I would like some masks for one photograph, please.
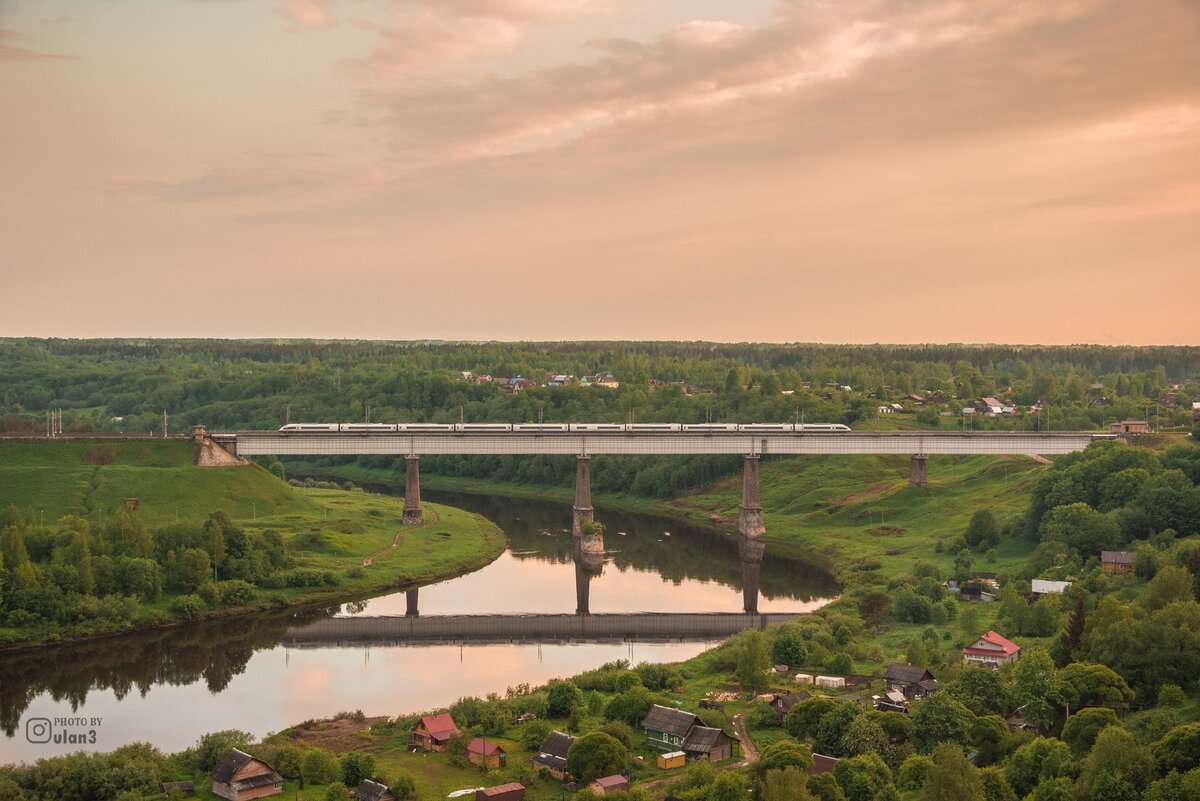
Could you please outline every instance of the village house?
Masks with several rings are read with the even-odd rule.
[[[1101,563],[1102,571],[1106,573],[1119,574],[1125,574],[1132,573],[1136,556],[1135,552],[1117,551],[1102,551],[1101,556]]]
[[[993,417],[1003,415],[1004,406],[1000,401],[993,397],[985,397],[975,403],[975,408],[980,412],[986,416]]]
[[[646,730],[647,745],[658,750],[671,752],[683,750],[692,758],[706,757],[714,762],[732,758],[732,739],[722,730],[701,725],[694,714],[654,704],[641,725]]]
[[[972,580],[988,586],[995,590],[1000,590],[998,574],[991,572],[973,572],[971,578]]]
[[[895,691],[900,693],[905,701],[910,701],[926,697],[939,689],[939,684],[929,669],[905,663],[890,663],[886,670],[884,677],[889,691]]]
[[[596,779],[588,785],[588,788],[600,795],[604,795],[610,792],[623,791],[628,791],[631,785],[627,777],[619,775],[614,775]]]
[[[422,750],[442,752],[446,750],[448,741],[461,733],[450,713],[423,716],[412,731],[411,745]]]
[[[609,372],[600,372],[592,376],[585,376],[581,378],[580,383],[583,386],[590,386],[594,385],[613,389],[618,388],[620,384],[613,374]]]
[[[1033,579],[1031,583],[1031,593],[1029,599],[1031,603],[1036,601],[1045,595],[1056,594],[1060,595],[1073,583],[1069,581],[1057,581],[1037,579]]]
[[[487,741],[481,738],[472,738],[466,749],[466,755],[469,761],[474,764],[491,768],[499,768],[506,766],[506,753],[498,744]]]
[[[535,769],[546,769],[550,775],[558,781],[567,781],[570,777],[567,771],[567,753],[576,737],[557,731],[552,731],[537,753],[531,758]]]
[[[811,697],[811,693],[801,690],[777,695],[770,703],[770,707],[778,713],[781,717],[785,717],[795,705]]]
[[[1020,647],[993,631],[989,631],[962,650],[965,664],[998,668],[1000,665],[1017,661],[1020,654]]]
[[[354,791],[354,796],[355,801],[397,801],[396,797],[386,785],[369,779],[363,780],[359,787]]]
[[[283,790],[283,778],[269,764],[235,748],[230,750],[217,764],[211,772],[212,786],[211,790],[214,795],[232,801],[245,801],[282,794]]]
[[[1124,421],[1114,422],[1110,424],[1110,433],[1121,434],[1150,434],[1150,427],[1147,421],[1124,420]]]
[[[526,789],[523,784],[512,782],[488,788],[478,788],[475,793],[475,801],[523,801]]]
[[[981,601],[990,602],[996,599],[995,594],[987,591],[984,584],[979,582],[969,582],[963,584],[958,590],[959,599],[965,601]]]

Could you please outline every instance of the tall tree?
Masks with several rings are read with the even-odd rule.
[[[923,801],[985,801],[982,782],[978,771],[965,756],[961,747],[952,743],[941,743],[933,750],[933,766],[930,770],[925,782],[922,793]]]

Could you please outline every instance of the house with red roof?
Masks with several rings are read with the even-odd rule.
[[[410,742],[413,747],[429,751],[445,752],[449,739],[462,733],[449,713],[423,716],[413,729]]]
[[[998,668],[1000,665],[1017,661],[1020,655],[1020,647],[997,633],[993,631],[989,631],[962,650],[964,664],[984,666]]]
[[[467,746],[466,753],[468,760],[474,764],[494,768],[504,767],[506,763],[506,753],[498,744],[479,738],[473,738]]]

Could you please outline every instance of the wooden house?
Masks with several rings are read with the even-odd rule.
[[[466,749],[466,755],[469,761],[474,764],[494,768],[504,767],[506,763],[506,753],[498,744],[479,738],[472,738]]]
[[[359,787],[355,790],[353,795],[354,801],[397,801],[396,797],[387,786],[381,783],[370,780],[363,780]]]
[[[641,723],[647,734],[647,745],[655,749],[668,752],[683,751],[691,758],[707,758],[715,762],[732,757],[732,740],[723,730],[702,726],[695,714],[655,704]]]
[[[535,770],[545,769],[556,780],[565,781],[570,778],[567,768],[567,753],[576,737],[557,731],[552,731],[537,753],[532,758],[533,765]]]
[[[770,703],[771,708],[777,712],[781,717],[785,717],[796,704],[811,697],[811,693],[801,690],[777,695]]]
[[[588,785],[588,788],[601,795],[617,791],[628,791],[631,786],[628,778],[621,775],[614,775],[596,779]]]
[[[230,750],[217,764],[211,773],[213,794],[229,801],[244,801],[282,794],[283,790],[283,779],[269,764],[235,748]]]
[[[884,676],[889,691],[897,691],[901,693],[906,702],[925,697],[937,691],[939,687],[938,683],[929,669],[905,663],[892,663],[887,668]]]
[[[985,666],[996,668],[1003,664],[1014,662],[1019,659],[1020,647],[993,631],[989,631],[962,650],[965,664]]]
[[[732,758],[732,739],[722,729],[696,725],[691,728],[681,749],[689,756],[695,758],[707,758],[711,761],[716,762]]]
[[[445,751],[449,740],[461,733],[450,714],[424,715],[414,728],[411,737],[411,745],[427,751],[434,751],[441,752]]]
[[[655,704],[651,708],[641,725],[646,732],[648,747],[664,751],[681,751],[690,729],[698,723],[696,715],[684,711]]]
[[[478,788],[475,793],[475,801],[523,801],[526,789],[523,784],[512,782],[488,788]]]
[[[1101,565],[1103,572],[1115,574],[1127,574],[1133,572],[1136,555],[1134,552],[1119,551],[1102,551],[1101,556]]]

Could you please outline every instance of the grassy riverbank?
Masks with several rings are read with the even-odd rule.
[[[403,527],[401,499],[341,489],[291,487],[260,467],[198,468],[191,464],[192,447],[187,443],[169,441],[93,444],[73,442],[0,442],[0,509],[14,507],[22,514],[30,566],[18,599],[15,578],[10,582],[7,619],[0,626],[0,645],[21,646],[86,637],[281,606],[331,602],[441,579],[479,568],[503,553],[504,536],[495,525],[479,516],[436,504],[427,504],[423,526]],[[181,610],[180,597],[193,594],[170,586],[170,566],[152,544],[144,556],[162,561],[163,592],[140,594],[135,605],[119,604],[128,615],[52,621],[25,611],[12,615],[14,602],[28,598],[44,607],[59,598],[77,604],[89,594],[80,592],[78,572],[62,571],[68,542],[77,542],[80,531],[94,560],[113,552],[113,529],[119,516],[148,531],[156,543],[161,530],[177,526],[195,531],[217,509],[230,518],[224,537],[279,543],[282,568],[230,603],[210,602],[197,609]]]

